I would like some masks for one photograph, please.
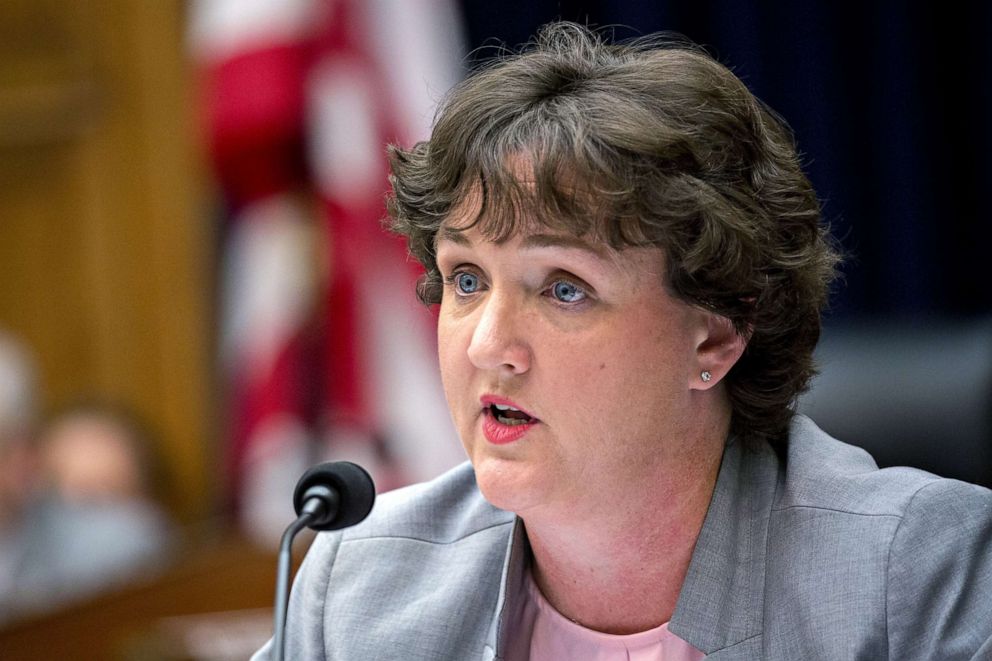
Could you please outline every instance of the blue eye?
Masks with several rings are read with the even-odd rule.
[[[475,293],[479,288],[479,279],[475,274],[464,272],[455,274],[454,280],[456,289],[460,294],[468,294]]]
[[[559,301],[569,303],[577,302],[586,298],[586,292],[576,285],[566,281],[557,281],[552,285],[551,292],[553,297]]]

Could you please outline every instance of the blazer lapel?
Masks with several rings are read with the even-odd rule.
[[[708,659],[724,661],[759,658],[764,594],[765,557],[768,522],[778,480],[779,460],[771,448],[747,449],[736,439],[731,439],[726,448],[715,488],[669,628],[672,632],[706,654]]]
[[[491,623],[482,657],[483,661],[500,661],[505,654],[508,641],[507,636],[514,634],[505,630],[507,624],[518,621],[518,610],[523,607],[524,585],[529,559],[530,549],[522,519],[516,517],[508,542],[502,570],[501,586],[493,619]]]

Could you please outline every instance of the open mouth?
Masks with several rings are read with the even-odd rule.
[[[514,426],[532,423],[536,421],[536,419],[521,411],[510,406],[498,404],[490,404],[487,408],[489,414],[499,423],[509,426]]]

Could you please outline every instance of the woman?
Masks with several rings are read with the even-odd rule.
[[[452,417],[471,461],[435,481],[382,496],[369,520],[345,534],[319,535],[294,586],[287,637],[290,659],[885,659],[992,658],[992,493],[909,469],[879,470],[865,452],[832,440],[792,408],[813,373],[811,358],[837,257],[821,224],[817,199],[800,167],[789,132],[728,70],[691,45],[650,41],[610,46],[580,26],[564,23],[546,27],[533,45],[468,78],[451,93],[439,113],[431,139],[408,150],[392,149],[391,219],[427,272],[418,293],[429,304],[440,303],[438,335],[441,370]]]

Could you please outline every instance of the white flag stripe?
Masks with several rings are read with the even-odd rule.
[[[466,51],[460,17],[455,4],[447,0],[370,0],[361,4],[367,16],[364,24],[371,32],[366,39],[390,90],[400,140],[409,143],[428,138],[437,103],[464,74],[462,59]]]
[[[190,15],[188,37],[190,50],[201,64],[208,65],[248,51],[258,50],[266,46],[293,43],[309,33],[316,24],[322,10],[322,3],[312,0],[195,0],[189,6]]]
[[[312,222],[293,201],[284,196],[275,196],[247,207],[235,224],[225,254],[225,267],[221,294],[223,303],[220,350],[222,369],[229,375],[248,367],[251,374],[263,375],[268,373],[278,352],[310,316],[316,297],[315,231]]]
[[[308,149],[318,188],[326,196],[348,206],[382,197],[386,185],[381,167],[384,148],[378,130],[378,101],[367,71],[352,57],[326,58],[316,67],[309,80]]]

